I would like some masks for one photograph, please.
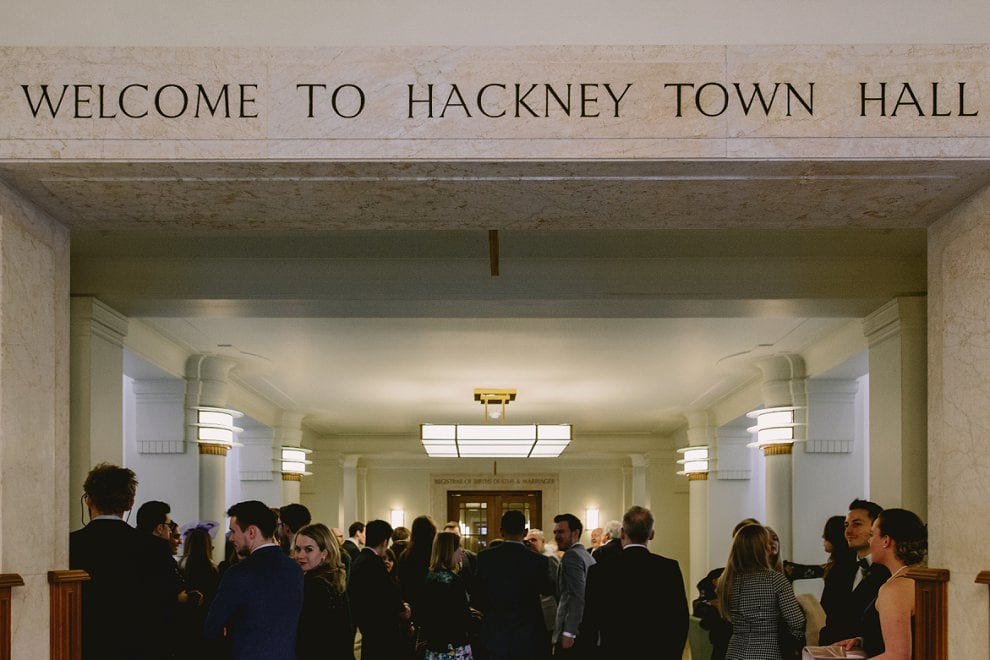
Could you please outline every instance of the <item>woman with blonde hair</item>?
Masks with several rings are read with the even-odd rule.
[[[459,535],[452,532],[442,532],[436,535],[433,545],[429,568],[422,591],[421,605],[417,615],[421,644],[425,645],[425,660],[469,660],[473,657],[469,639],[473,618],[464,581],[459,574],[463,552],[461,548]]]
[[[299,621],[297,641],[297,659],[302,660],[331,657],[353,660],[355,631],[351,621],[346,588],[346,570],[341,558],[341,551],[333,534],[325,525],[318,523],[305,526],[296,533],[293,544],[293,557],[305,573],[303,606]]]
[[[719,608],[722,616],[732,624],[732,632],[725,660],[781,660],[778,622],[783,621],[788,635],[799,641],[803,639],[805,622],[804,615],[795,597],[792,585],[783,574],[774,570],[771,565],[771,538],[766,528],[758,525],[747,525],[735,534],[725,570],[719,580],[717,590]]]

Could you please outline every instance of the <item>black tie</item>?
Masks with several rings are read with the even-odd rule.
[[[863,574],[864,579],[869,573],[871,566],[870,562],[866,558],[858,559],[858,564]]]

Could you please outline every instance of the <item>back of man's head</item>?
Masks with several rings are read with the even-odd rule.
[[[604,532],[608,539],[618,539],[620,536],[620,532],[623,524],[617,520],[612,520],[607,522],[604,528]]]
[[[285,524],[294,535],[297,532],[303,527],[311,523],[311,514],[307,507],[298,503],[292,503],[279,508],[279,517],[284,525]]]
[[[236,519],[236,523],[241,530],[245,531],[252,525],[257,527],[262,537],[269,539],[273,537],[277,520],[276,516],[266,504],[256,500],[237,503],[227,511],[227,515]]]
[[[411,533],[409,529],[403,526],[401,526],[394,529],[391,535],[391,539],[393,543],[408,541],[410,539]]]
[[[871,521],[875,521],[879,515],[883,512],[883,508],[879,505],[871,501],[860,499],[854,499],[850,504],[848,508],[849,511],[858,510],[862,510],[866,511]]]
[[[93,507],[101,514],[121,515],[132,508],[136,492],[137,482],[135,473],[130,469],[107,463],[100,463],[90,471],[83,485],[84,492]]]
[[[648,541],[653,530],[654,522],[654,518],[649,509],[639,506],[633,506],[625,513],[622,523],[622,528],[631,543],[640,544],[644,544]]]
[[[365,546],[368,548],[375,548],[388,541],[392,534],[393,530],[391,526],[387,521],[381,520],[372,520],[364,527],[365,537]]]
[[[157,528],[161,525],[166,525],[168,516],[170,513],[170,507],[166,502],[152,500],[144,503],[139,507],[136,517],[136,526],[138,530],[150,534],[154,534]]]
[[[348,531],[348,536],[351,538],[355,538],[357,533],[365,531],[365,527],[364,523],[360,522],[354,522],[349,526]]]
[[[554,522],[557,523],[565,522],[571,532],[577,531],[582,534],[583,530],[582,521],[573,514],[569,513],[563,513],[554,517]]]
[[[525,534],[526,528],[526,520],[525,516],[521,511],[515,510],[510,510],[503,513],[500,523],[500,528],[503,536],[508,537],[520,538]]]

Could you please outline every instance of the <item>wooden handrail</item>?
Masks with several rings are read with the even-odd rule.
[[[90,576],[83,570],[48,571],[48,579],[50,586],[50,660],[80,660],[82,653],[82,582],[90,580]]]
[[[983,571],[978,574],[975,581],[978,584],[986,584],[990,587],[990,570],[986,570],[988,571]]]
[[[12,574],[0,574],[0,660],[11,660],[12,655],[11,646],[12,639],[11,624],[12,613],[11,608],[11,589],[16,586],[24,586],[24,581],[20,575],[11,573]]]
[[[950,577],[950,570],[924,567],[916,567],[908,570],[906,576],[912,578],[915,583],[914,657],[929,660],[948,660],[948,584]]]

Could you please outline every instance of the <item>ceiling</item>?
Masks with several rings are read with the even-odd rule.
[[[283,163],[4,163],[0,177],[72,229],[72,294],[95,296],[127,316],[139,318],[190,352],[223,353],[240,359],[239,380],[287,410],[304,411],[313,430],[329,435],[415,435],[419,422],[480,422],[481,408],[470,396],[475,387],[516,387],[520,396],[509,408],[510,421],[572,422],[578,434],[665,434],[683,424],[683,411],[710,404],[757,377],[751,360],[780,351],[800,351],[897,296],[925,292],[925,227],[990,181],[990,169],[983,161],[731,161],[583,162]],[[500,277],[490,277],[488,229],[499,229]]]

